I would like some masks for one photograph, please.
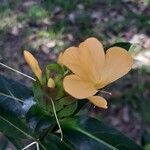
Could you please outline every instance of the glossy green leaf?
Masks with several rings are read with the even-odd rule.
[[[144,146],[150,143],[150,130],[149,132],[146,128],[143,132],[141,140],[142,145]]]
[[[58,113],[58,117],[60,118],[67,117],[73,115],[77,108],[77,103],[75,100],[73,103],[69,105],[65,105],[61,111],[59,112]]]
[[[74,117],[76,118],[65,119],[61,123],[65,137],[74,147],[74,149],[82,150],[83,148],[87,150],[93,150],[91,149],[98,150],[142,150],[142,148],[131,140],[118,131],[112,128],[107,126],[100,121],[96,119],[87,117]]]
[[[3,114],[1,111],[0,114],[0,132],[1,132],[6,135],[15,137],[19,138],[23,138],[32,137],[28,134],[28,130],[24,123],[20,120],[21,119],[16,118],[10,114],[5,114],[7,113]]]
[[[10,144],[14,144],[13,145],[17,150],[18,148],[18,150],[23,148],[23,142],[22,144],[20,139],[15,137],[11,137],[7,136],[7,139],[12,143]]]
[[[13,96],[18,98],[22,100],[26,99],[33,95],[32,91],[24,85],[18,82],[11,79],[9,79],[1,75],[0,76],[0,93],[7,95],[11,95],[9,94],[13,95]]]
[[[9,112],[17,116],[19,115],[20,116],[24,115],[24,113],[25,113],[23,108],[24,100],[25,100],[32,97],[33,95],[32,96],[32,91],[25,86],[17,82],[10,79],[8,79],[4,77],[1,74],[0,77],[0,109],[4,111]]]
[[[32,97],[32,93],[28,88],[21,84],[17,82],[10,79],[8,79],[0,75],[0,132],[1,132],[5,135],[11,138],[15,138],[16,141],[18,141],[18,143],[22,143],[22,139],[34,138],[30,135],[30,132],[27,127],[23,120],[23,118],[26,112],[28,106],[25,105],[26,100]]]
[[[6,135],[11,136],[23,138],[25,138],[30,135],[27,134],[28,131],[27,128],[23,122],[22,123],[21,116],[22,118],[25,112],[24,107],[24,100],[27,99],[32,96],[32,93],[28,88],[17,82],[6,78],[0,75],[0,132],[1,132]]]
[[[71,116],[76,111],[77,107],[77,100],[73,99],[75,98],[67,97],[65,97],[55,102],[55,105],[57,113],[59,118],[68,117],[66,116]]]
[[[35,105],[33,106],[32,106],[26,115],[26,121],[31,129],[33,130],[36,137],[40,139],[41,138],[47,133],[45,132],[50,132],[54,127],[56,125],[56,121],[54,117],[49,115],[49,114],[46,113],[48,112],[43,111],[42,108],[38,107],[40,106]]]
[[[112,47],[120,47],[126,49],[128,51],[132,45],[131,43],[127,42],[119,42],[117,43],[116,43],[110,46],[105,48],[105,50],[106,50]]]
[[[88,99],[84,99],[80,101],[78,101],[77,106],[77,108],[75,112],[73,113],[75,114],[79,114],[79,115],[83,113],[81,112],[85,110],[83,110],[88,101],[86,100]]]
[[[73,150],[71,146],[71,144],[70,146],[67,142],[61,141],[59,137],[53,134],[48,134],[44,140],[43,139],[42,143],[46,149],[47,150]]]
[[[37,81],[33,83],[33,89],[34,97],[36,101],[37,105],[38,105],[44,109],[46,109],[45,106],[44,100],[44,96],[42,86],[38,80]]]
[[[37,105],[33,105],[35,106],[32,106],[26,115],[26,119],[29,126],[33,129],[35,133],[35,137],[40,140],[40,142],[41,150],[52,150],[50,149],[57,150],[66,150],[70,149],[68,144],[65,142],[60,141],[60,137],[59,139],[60,134],[58,134],[58,136],[54,134],[49,134],[51,133],[49,132],[53,132],[55,133],[56,130],[58,130],[56,121],[54,117],[51,117],[38,106]]]
[[[24,140],[30,139],[34,139],[34,137],[32,137],[31,133],[28,128],[20,118],[18,118],[11,114],[5,112],[5,113],[0,110],[0,132],[1,132],[5,135],[11,138],[12,139],[11,141],[14,145],[15,146],[23,148],[24,144],[23,143]],[[19,145],[15,145],[17,144],[19,143]]]

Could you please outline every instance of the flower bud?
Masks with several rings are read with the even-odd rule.
[[[47,85],[49,88],[55,88],[55,83],[53,79],[51,78],[49,78]]]
[[[42,71],[41,70],[38,62],[31,53],[25,50],[24,53],[24,57],[27,63],[30,67],[35,75],[40,81],[42,76]]]

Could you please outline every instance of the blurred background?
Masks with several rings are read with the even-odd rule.
[[[70,46],[75,45],[89,37],[93,36],[96,37],[103,42],[104,46],[108,46],[117,42],[129,42],[134,43],[130,49],[131,54],[134,58],[134,63],[133,70],[127,75],[115,83],[106,88],[107,91],[112,92],[112,96],[106,95],[110,105],[109,109],[103,111],[93,107],[92,105],[88,105],[86,110],[89,115],[97,117],[107,122],[131,138],[136,142],[144,145],[150,143],[150,0],[73,0],[0,0],[0,62],[27,74],[33,76],[32,72],[26,64],[23,57],[23,50],[28,50],[33,53],[35,57],[39,60],[41,66],[57,60],[58,53]],[[8,77],[19,81],[28,86],[31,86],[31,81],[0,66],[0,73]],[[5,139],[1,137],[2,144]]]

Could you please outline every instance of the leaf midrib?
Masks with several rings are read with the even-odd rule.
[[[27,137],[33,139],[35,139],[36,141],[36,139],[22,130],[16,126],[6,119],[4,117],[0,116],[0,118],[15,128]],[[46,150],[46,149],[40,141],[39,143],[44,150]]]
[[[76,130],[80,132],[93,139],[97,141],[102,143],[102,144],[107,146],[108,147],[113,150],[120,150],[116,148],[102,140],[96,137],[91,134],[90,134],[82,129],[77,127],[76,129],[75,127]]]
[[[18,130],[23,134],[29,138],[34,138],[28,134],[16,126],[6,119],[4,117],[0,116],[0,118],[12,126]]]
[[[13,99],[20,102],[24,102],[22,100],[16,97],[9,95],[8,95],[4,93],[1,93],[0,91],[0,96],[2,96]]]

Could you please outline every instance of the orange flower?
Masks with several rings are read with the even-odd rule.
[[[65,91],[69,93],[72,96],[78,99],[82,99],[86,98],[87,99],[95,105],[99,107],[106,108],[107,108],[107,102],[103,97],[99,96],[94,96],[98,91],[100,89],[104,87],[114,81],[118,79],[124,75],[129,72],[132,66],[133,60],[130,54],[124,49],[120,47],[112,47],[107,50],[106,54],[105,55],[104,50],[102,44],[95,38],[88,38],[88,39],[81,43],[80,43],[79,47],[71,47],[65,50],[65,51],[59,58],[58,62],[64,65],[70,69],[73,73],[74,74],[68,75],[64,78],[63,84]]]

